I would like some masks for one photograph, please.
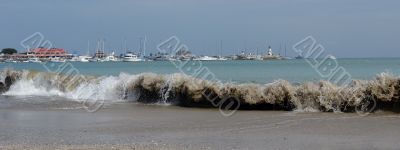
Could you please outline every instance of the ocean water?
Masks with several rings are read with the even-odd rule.
[[[0,69],[5,70],[0,74],[3,82],[7,76],[13,77],[15,81],[8,90],[3,93],[0,98],[0,108],[12,108],[18,106],[36,106],[42,104],[46,107],[53,106],[57,108],[81,108],[81,105],[72,104],[69,102],[99,102],[103,103],[130,102],[175,105],[190,107],[220,107],[222,101],[226,100],[239,102],[241,109],[296,110],[317,111],[340,111],[353,112],[359,109],[368,109],[370,105],[364,106],[365,103],[374,104],[373,109],[389,109],[394,111],[399,101],[400,89],[400,59],[394,58],[368,58],[364,59],[343,59],[331,60],[347,71],[352,82],[348,85],[337,85],[329,81],[329,77],[324,77],[305,60],[242,61],[210,61],[170,62],[165,61],[143,62],[109,62],[87,63],[76,62],[66,63],[49,63],[45,64],[35,63],[0,63]],[[75,80],[74,76],[68,76],[68,71],[73,70],[80,80]],[[199,70],[205,71],[198,74]]]
[[[250,83],[269,83],[279,79],[301,83],[308,81],[328,80],[322,76],[305,60],[295,60],[258,61],[204,61],[200,62],[202,66],[210,70],[210,72],[214,74],[217,79],[225,82]],[[147,62],[105,62],[93,63],[71,62],[71,63],[81,74],[99,76],[117,76],[121,73],[133,74],[148,73],[165,74],[180,73],[179,67],[170,62],[164,61],[151,61]],[[337,59],[338,65],[346,69],[353,79],[357,79],[368,80],[373,78],[378,74],[384,72],[391,73],[396,75],[400,74],[400,58],[362,58],[358,59]],[[43,72],[47,72],[46,68],[41,64],[37,63],[1,63],[0,68],[11,68],[17,70],[33,70]],[[194,67],[200,67],[199,62],[197,61]],[[191,71],[184,71],[182,72],[191,75]],[[184,69],[191,65],[187,65],[182,68]],[[56,66],[60,64],[55,63]]]

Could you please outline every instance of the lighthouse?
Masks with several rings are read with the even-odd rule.
[[[273,55],[271,46],[269,46],[267,54],[268,56],[272,56]]]

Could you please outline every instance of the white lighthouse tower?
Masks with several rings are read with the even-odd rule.
[[[273,55],[271,46],[269,46],[267,54],[268,56],[272,56]]]

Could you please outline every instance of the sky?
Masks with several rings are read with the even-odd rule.
[[[20,42],[34,33],[39,32],[56,47],[68,49],[68,52],[86,54],[88,40],[90,44],[90,52],[93,54],[97,39],[105,39],[105,46],[108,51],[114,50],[118,53],[124,53],[124,39],[126,39],[128,49],[135,51],[139,51],[139,38],[147,37],[146,53],[154,53],[158,44],[172,36],[176,36],[195,54],[220,55],[220,43],[222,43],[222,55],[236,54],[243,50],[249,53],[264,52],[270,44],[274,52],[284,54],[284,47],[287,46],[287,56],[296,56],[291,47],[296,43],[308,36],[313,36],[317,42],[325,47],[327,53],[340,57],[354,58],[359,57],[400,57],[400,1],[394,0],[371,1],[367,0],[33,0],[0,0],[0,48],[12,47],[24,52]]]

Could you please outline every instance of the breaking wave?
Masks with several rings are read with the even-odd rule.
[[[386,73],[379,74],[372,80],[354,80],[350,85],[344,86],[338,86],[326,81],[321,81],[317,83],[308,82],[300,85],[294,85],[284,80],[278,80],[272,83],[266,84],[259,84],[251,83],[241,84],[213,82],[196,78],[182,74],[170,74],[166,75],[150,73],[137,74],[133,75],[122,73],[118,76],[104,76],[100,77],[77,75],[71,76],[40,72],[30,71],[17,71],[8,69],[0,72],[1,83],[0,88],[4,95],[25,95],[52,96],[59,96],[78,101],[93,100],[102,100],[111,102],[116,101],[132,101],[146,103],[165,103],[188,107],[219,107],[214,105],[224,100],[236,100],[241,103],[239,109],[276,110],[288,110],[321,111],[331,112],[332,111],[353,112],[359,109],[367,109],[370,104],[374,104],[373,110],[379,109],[393,111],[397,111],[399,107],[400,83],[400,78],[396,76]]]

